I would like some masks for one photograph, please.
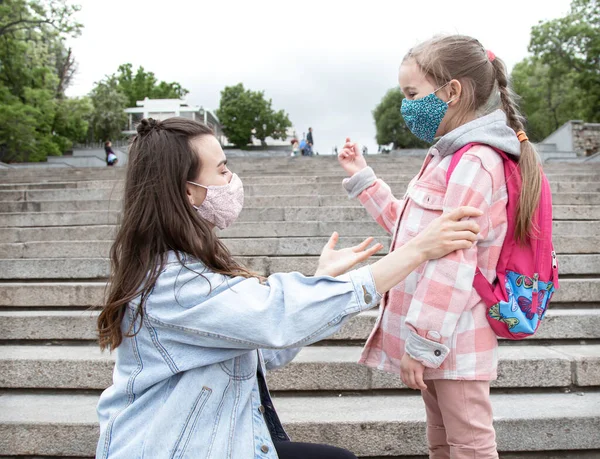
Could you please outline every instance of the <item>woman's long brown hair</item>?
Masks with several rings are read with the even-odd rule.
[[[490,61],[486,51],[478,40],[467,36],[451,35],[434,38],[418,45],[407,54],[404,60],[413,59],[424,73],[440,87],[455,78],[462,84],[462,93],[459,101],[460,113],[456,120],[459,125],[463,124],[470,113],[485,114],[498,107],[504,111],[507,117],[507,123],[516,133],[524,129],[525,118],[519,112],[516,96],[510,87],[508,73],[504,62],[498,57]],[[527,243],[532,236],[536,236],[532,220],[540,199],[542,179],[539,159],[533,144],[525,140],[521,145],[521,153],[519,159],[519,166],[522,178],[522,187],[517,212],[515,238],[522,244]]]
[[[114,350],[122,343],[123,336],[130,337],[135,335],[134,325],[144,317],[144,306],[166,261],[167,251],[176,251],[179,261],[184,264],[183,254],[202,262],[210,271],[232,276],[252,277],[251,273],[233,259],[229,251],[215,235],[211,225],[201,218],[190,203],[186,193],[186,182],[195,180],[200,172],[201,165],[198,153],[191,145],[191,140],[204,136],[213,135],[212,130],[202,123],[182,118],[171,118],[164,121],[142,120],[137,129],[138,133],[131,143],[124,189],[121,223],[110,252],[111,272],[105,303],[98,319],[99,344],[102,349]],[[123,334],[121,324],[129,303],[140,296],[131,327]]]

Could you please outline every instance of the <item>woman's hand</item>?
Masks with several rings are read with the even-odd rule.
[[[477,235],[480,230],[479,225],[473,220],[460,221],[464,218],[479,217],[484,214],[478,209],[471,207],[461,207],[437,218],[410,242],[423,257],[426,260],[441,258],[452,252],[458,250],[471,248],[477,240]]]
[[[351,176],[357,172],[367,167],[366,161],[357,144],[350,141],[348,137],[344,146],[338,155],[338,160],[343,169]]]
[[[400,362],[400,375],[404,384],[410,388],[417,390],[426,390],[427,388],[424,382],[423,377],[425,366],[419,361],[414,359],[405,353]]]
[[[338,232],[334,232],[325,246],[321,254],[318,267],[315,276],[326,276],[336,277],[346,272],[351,269],[356,265],[368,259],[383,248],[383,245],[378,243],[369,248],[373,238],[369,237],[359,245],[349,248],[338,250],[334,250],[339,238]]]

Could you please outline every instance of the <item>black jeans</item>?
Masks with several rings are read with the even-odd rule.
[[[357,459],[355,455],[349,451],[339,448],[327,445],[291,442],[274,442],[275,448],[280,459]]]

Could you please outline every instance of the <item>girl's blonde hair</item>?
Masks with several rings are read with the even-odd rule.
[[[518,110],[517,97],[510,87],[509,76],[506,66],[502,60],[496,57],[490,59],[487,52],[478,40],[467,36],[452,35],[434,38],[420,44],[408,52],[403,61],[413,60],[430,80],[439,87],[454,79],[461,83],[462,93],[458,103],[458,113],[449,129],[456,128],[467,121],[470,114],[474,113],[479,116],[489,113],[494,109],[501,108],[507,116],[507,123],[516,133],[524,130],[525,119]],[[522,186],[517,213],[515,236],[520,243],[526,243],[533,233],[532,218],[540,200],[542,179],[539,158],[533,144],[526,140],[521,143],[521,154],[519,160],[519,166],[522,177]]]

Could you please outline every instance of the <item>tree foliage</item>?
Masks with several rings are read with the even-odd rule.
[[[137,101],[142,100],[146,97],[153,99],[182,99],[190,92],[176,82],[168,83],[164,81],[159,82],[153,72],[147,72],[141,65],[134,74],[132,63],[120,65],[115,76],[119,89],[127,98],[127,105],[130,107],[135,107]]]
[[[90,107],[85,100],[68,101],[64,94],[76,69],[76,65],[71,52],[66,46],[65,41],[67,37],[78,35],[82,26],[73,19],[79,8],[68,4],[65,0],[2,0],[0,4],[0,159],[6,161],[42,161],[49,155],[59,155],[81,137],[81,133],[88,130],[85,119]]]
[[[520,97],[520,108],[527,119],[527,128],[528,136],[535,142],[543,140],[567,121],[574,119],[585,119],[586,94],[579,86],[577,82],[578,78],[577,72],[573,71],[555,75],[552,68],[537,58],[527,58],[515,66],[512,72],[513,88]]]
[[[376,140],[379,145],[387,145],[392,143],[394,149],[401,148],[427,148],[428,144],[422,141],[412,134],[406,125],[400,111],[402,102],[404,96],[399,88],[392,88],[384,96],[381,101],[372,112],[375,121],[376,129]]]
[[[253,137],[260,140],[264,146],[267,136],[276,139],[284,139],[287,135],[287,129],[293,125],[284,110],[275,111],[272,107],[272,101],[265,99],[264,92],[247,90],[246,90],[241,82],[236,86],[225,87],[221,94],[220,105],[216,112],[225,134],[230,142],[240,148],[244,148],[251,143]]]
[[[524,60],[515,67],[512,74],[515,89],[522,97],[522,108],[529,121],[529,129],[534,131],[534,140],[541,140],[569,119],[581,119],[588,122],[600,122],[600,4],[598,0],[572,0],[570,12],[564,17],[540,23],[532,28],[529,50],[532,54],[532,58]]]
[[[127,121],[127,114],[123,111],[127,104],[127,98],[120,89],[117,80],[113,77],[108,77],[97,83],[90,94],[90,98],[93,105],[93,112],[91,118],[91,137],[95,140],[104,140],[117,139],[121,137],[121,133]]]

